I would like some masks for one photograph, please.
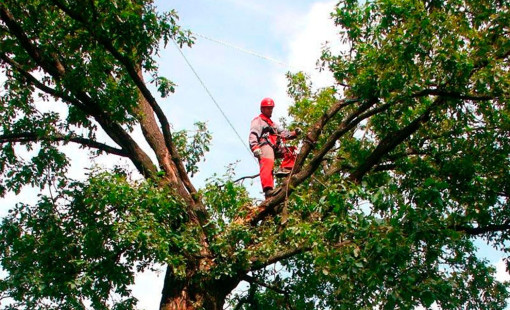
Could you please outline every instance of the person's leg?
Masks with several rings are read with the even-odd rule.
[[[273,148],[268,145],[263,145],[261,148],[261,155],[259,160],[260,170],[260,178],[263,191],[265,192],[273,189],[274,187],[273,171],[275,158]]]

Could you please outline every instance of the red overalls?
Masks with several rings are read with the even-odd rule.
[[[278,127],[271,119],[262,114],[253,119],[251,123],[250,130],[249,142],[252,152],[259,148],[261,151],[261,156],[259,157],[260,177],[263,192],[274,188],[274,184],[273,171],[275,158],[283,158],[281,165],[281,169],[292,169],[294,165],[295,159],[294,151],[295,147],[286,147],[282,145],[281,138],[286,139],[291,139],[296,137],[295,135]]]

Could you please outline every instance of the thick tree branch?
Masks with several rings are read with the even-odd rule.
[[[116,155],[124,157],[128,157],[128,153],[121,149],[115,148],[106,144],[102,143],[89,139],[80,136],[72,135],[63,135],[59,134],[54,136],[42,137],[35,133],[31,132],[23,132],[25,133],[5,134],[0,136],[0,144],[10,142],[17,143],[30,142],[47,141],[56,142],[60,141],[67,142],[73,142],[89,148],[96,149],[103,151],[107,153]]]
[[[297,174],[294,186],[298,185],[311,175],[318,167],[328,152],[330,152],[341,137],[351,130],[363,120],[375,114],[383,111],[389,108],[392,104],[384,104],[368,111],[367,110],[376,102],[371,102],[363,105],[355,112],[345,119],[333,133],[329,137],[320,150],[317,150],[301,173]]]
[[[89,97],[83,94],[81,96],[81,101],[62,92],[59,92],[52,88],[45,85],[25,70],[22,65],[9,58],[5,53],[0,53],[0,58],[25,77],[29,82],[42,91],[56,98],[59,98],[66,102],[75,106],[85,112],[86,114],[94,116],[95,118],[105,131],[115,142],[123,147],[122,153],[127,154],[119,156],[126,156],[130,158],[141,173],[147,176],[155,175],[156,171],[151,170],[152,165],[148,157],[138,146],[124,129],[119,125],[109,121],[103,116],[98,115],[97,109],[93,108],[95,105]],[[83,104],[82,100],[86,100],[89,104]]]
[[[315,151],[312,157],[309,161],[306,166],[308,168],[302,167],[298,165],[296,171],[298,174],[302,169],[306,172],[301,174],[301,179],[308,176],[309,173],[315,170],[326,155],[335,145],[339,138],[358,124],[362,119],[359,119],[359,121],[354,121],[361,113],[369,108],[372,103],[368,104],[362,104],[359,109],[347,117],[338,127],[327,139],[323,146],[319,149]],[[316,137],[313,138],[317,139],[321,132],[318,132]]]
[[[346,107],[359,101],[358,99],[346,99],[344,100],[340,100],[333,105],[327,112],[322,115],[320,119],[316,122],[312,128],[307,134],[304,140],[304,143],[296,160],[295,167],[301,167],[304,162],[306,158],[314,148],[317,141],[324,127],[330,120],[333,117],[341,110]]]
[[[328,138],[321,148],[315,151],[312,157],[305,166],[301,168],[304,162],[304,158],[311,152],[315,144],[310,142],[317,141],[323,128],[327,123],[341,108],[353,102],[357,102],[357,99],[349,99],[337,102],[313,127],[313,129],[308,133],[307,138],[311,141],[303,145],[304,150],[302,149],[296,161],[295,167],[291,177],[284,181],[279,191],[272,197],[261,204],[258,208],[259,212],[249,219],[251,225],[255,225],[261,220],[269,214],[276,212],[280,212],[282,207],[281,204],[296,187],[310,177],[318,168],[326,155],[335,145],[342,136],[351,130],[363,120],[371,116],[376,113],[383,111],[389,108],[392,104],[384,104],[373,109],[369,110],[376,102],[375,100],[361,104],[355,111],[345,117],[338,127]]]
[[[421,127],[421,125],[429,119],[431,110],[444,101],[442,98],[438,98],[422,115],[400,130],[389,134],[382,140],[379,143],[375,149],[355,171],[350,174],[349,180],[354,182],[359,183],[364,175],[381,161],[383,157],[404,141]]]
[[[59,98],[75,106],[83,111],[88,114],[92,114],[93,112],[90,108],[78,100],[62,92],[58,92],[58,91],[52,88],[47,86],[41,82],[31,74],[24,69],[23,66],[7,56],[4,52],[0,52],[0,57],[4,62],[8,64],[14,69],[21,74],[31,83],[37,88],[45,93],[49,94],[55,98]]]
[[[45,57],[43,53],[34,45],[17,22],[12,14],[7,8],[3,2],[0,2],[0,17],[4,22],[10,30],[16,37],[22,46],[32,58],[53,76],[57,77],[61,77],[65,74],[65,70],[63,65],[59,60],[54,58],[50,60]]]
[[[138,117],[141,129],[144,136],[149,145],[154,151],[159,164],[161,168],[165,173],[165,178],[174,186],[175,186],[183,197],[187,197],[187,190],[182,185],[179,178],[177,167],[172,159],[164,137],[154,116],[154,113],[151,107],[145,98],[140,93],[139,95],[137,111],[140,117]],[[139,76],[143,79],[141,70],[139,68]]]
[[[80,14],[67,7],[59,0],[52,0],[53,3],[70,17],[84,25],[84,26],[99,43],[105,47],[108,52],[123,65],[131,78],[149,104],[159,120],[164,138],[165,143],[177,168],[181,180],[191,195],[193,199],[197,202],[198,197],[196,197],[197,192],[191,182],[172,138],[169,121],[159,105],[146,86],[140,75],[136,64],[128,57],[124,55],[114,47],[110,38],[102,33],[98,29],[93,27],[95,24],[90,22]]]
[[[78,100],[71,99],[69,96],[58,96],[61,98],[67,102],[75,105],[80,109],[89,115],[93,116],[109,136],[129,154],[129,157],[140,172],[147,177],[151,177],[155,176],[157,172],[150,158],[118,123],[111,121],[108,116],[103,113],[96,103],[84,92],[79,90],[75,92]],[[8,27],[10,31],[18,40],[29,55],[41,68],[47,72],[58,81],[64,79],[66,71],[63,64],[59,60],[54,57],[49,59],[34,45],[17,22],[14,17],[4,4],[0,2],[0,17]],[[33,83],[37,79],[28,77],[29,73],[24,70],[19,65],[15,67]],[[45,86],[40,88],[42,91],[50,91],[49,94],[54,95],[58,95],[58,93],[50,90],[52,89]],[[40,82],[35,84],[38,87],[43,86]],[[76,104],[81,101],[81,104]]]

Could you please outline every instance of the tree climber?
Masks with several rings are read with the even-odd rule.
[[[294,146],[285,146],[285,140],[295,139],[302,131],[298,128],[293,131],[284,130],[271,120],[272,112],[275,105],[271,98],[264,98],[260,103],[261,114],[253,119],[251,123],[249,139],[249,143],[254,156],[258,158],[260,169],[260,177],[262,188],[267,199],[274,194],[273,190],[274,186],[273,171],[275,158],[283,158],[279,169],[275,174],[276,177],[283,177],[289,175],[294,165],[296,156]]]

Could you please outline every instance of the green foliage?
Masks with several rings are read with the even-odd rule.
[[[150,268],[156,263],[165,263],[172,267],[175,273],[183,276],[186,251],[192,252],[198,247],[188,235],[187,215],[182,204],[174,199],[170,190],[161,188],[151,182],[131,182],[125,175],[119,171],[113,174],[106,172],[93,172],[86,183],[74,182],[57,194],[58,198],[42,196],[36,206],[20,204],[4,218],[0,227],[0,259],[3,269],[9,273],[1,282],[2,294],[13,298],[17,307],[35,309],[81,309],[83,301],[90,300],[93,309],[133,309],[136,302],[130,295],[130,286],[133,282],[135,270],[140,271]],[[182,250],[169,252],[169,248],[178,248]],[[117,301],[110,305],[112,298]]]
[[[241,269],[249,267],[249,252],[246,247],[251,242],[255,235],[247,226],[236,223],[249,214],[250,208],[254,203],[253,199],[249,197],[248,193],[245,187],[232,181],[233,174],[232,165],[226,174],[220,178],[215,176],[207,180],[206,186],[200,192],[211,219],[211,226],[209,232],[210,236],[215,236],[214,241],[211,245],[211,249],[217,257],[218,266],[211,271],[211,276],[217,278],[224,276],[229,276]]]
[[[299,309],[413,309],[418,306],[430,307],[434,302],[443,309],[457,309],[466,307],[472,309],[504,309],[509,295],[506,284],[496,282],[494,278],[494,268],[489,266],[487,261],[478,259],[470,237],[449,227],[445,209],[428,205],[434,196],[427,194],[423,197],[425,205],[400,203],[401,194],[396,187],[377,193],[366,192],[363,185],[357,189],[333,188],[296,197],[295,203],[289,206],[289,218],[285,226],[276,227],[265,246],[272,245],[269,253],[277,253],[282,245],[292,248],[307,248],[304,253],[282,261],[274,267],[261,270],[253,275],[270,288],[259,287],[256,291],[235,299],[244,305],[241,309],[255,309],[262,304],[264,309],[280,309],[289,304]],[[389,207],[392,211],[383,217],[371,214],[370,209],[384,209]],[[363,198],[372,200],[372,207]]]
[[[149,73],[163,97],[174,91],[174,83],[158,75],[154,55],[158,53],[160,41],[191,45],[193,37],[176,25],[176,12],[158,14],[150,1],[93,1],[85,3],[58,1],[3,1],[0,7],[8,7],[40,49],[43,59],[38,62],[5,26],[0,27],[2,69],[8,77],[1,103],[0,193],[20,190],[23,185],[59,187],[54,197],[41,196],[36,206],[17,205],[0,225],[0,262],[7,275],[0,280],[1,295],[13,298],[13,307],[32,309],[83,309],[83,302],[91,302],[94,309],[132,309],[137,301],[129,295],[134,273],[160,263],[168,264],[173,282],[216,291],[215,285],[251,281],[249,292],[232,297],[243,308],[281,309],[287,307],[302,309],[411,309],[436,305],[444,309],[505,309],[509,284],[496,282],[490,263],[478,257],[474,242],[481,239],[508,256],[510,233],[510,172],[508,39],[509,1],[409,0],[340,1],[332,16],[341,29],[340,37],[350,48],[337,55],[325,48],[320,62],[333,72],[337,84],[317,91],[304,73],[289,74],[289,94],[296,103],[289,109],[295,126],[321,132],[316,141],[303,140],[312,149],[298,174],[309,169],[314,174],[299,185],[257,225],[243,220],[258,211],[246,188],[234,180],[230,170],[224,178],[211,178],[195,198],[203,204],[179,201],[176,194],[159,180],[131,181],[125,171],[93,172],[85,183],[66,180],[67,159],[56,147],[80,129],[93,141],[97,124],[130,130],[139,119],[137,104],[139,93],[125,62]],[[195,175],[212,139],[204,123],[197,123],[197,132],[176,131],[170,135],[190,175]],[[38,71],[45,61],[60,62],[65,72],[43,72],[40,81],[71,105],[66,115],[40,110],[38,106],[51,98],[36,91],[36,83],[26,74]],[[342,98],[348,98],[337,113],[326,115]],[[316,121],[327,116],[327,124],[317,129]],[[206,217],[191,216],[203,206]],[[18,144],[27,148],[21,155]]]
[[[155,81],[158,88],[158,90],[163,98],[167,97],[170,93],[174,93],[176,84],[166,78],[162,77],[157,77]]]
[[[4,195],[6,191],[13,191],[18,193],[25,184],[42,188],[49,184],[57,184],[62,181],[67,170],[68,160],[63,152],[49,142],[38,144],[32,142],[33,137],[42,137],[54,135],[56,131],[55,127],[60,121],[57,113],[50,112],[38,113],[33,104],[35,99],[31,97],[33,89],[21,87],[13,92],[6,92],[0,103],[0,113],[2,120],[0,131],[1,135],[7,137],[11,136],[24,143],[24,149],[16,149],[16,142],[0,143],[0,190],[0,196]],[[7,86],[12,86],[15,82],[7,82]],[[31,160],[25,160],[28,156]]]
[[[434,86],[441,89],[463,93],[473,82],[479,95],[487,93],[502,95],[508,87],[508,80],[494,80],[484,79],[480,82],[481,76],[494,75],[499,76],[508,74],[501,71],[502,57],[508,48],[508,43],[503,40],[505,23],[508,18],[508,12],[504,9],[506,1],[424,1],[404,0],[406,1],[370,1],[360,6],[356,1],[341,1],[334,16],[338,24],[344,27],[345,33],[353,44],[353,50],[339,56],[325,57],[331,64],[339,82],[345,82],[352,86],[349,92],[364,97],[377,96],[387,98],[409,95],[415,91]],[[481,67],[487,61],[491,61],[490,65]],[[473,73],[473,68],[481,68]]]
[[[197,164],[204,158],[205,153],[209,151],[209,146],[212,139],[212,135],[207,129],[206,124],[202,122],[195,122],[196,130],[191,136],[191,132],[184,130],[175,132],[173,136],[174,142],[176,144],[179,154],[184,160],[186,171],[192,176],[199,171]]]
[[[505,29],[509,16],[507,1],[363,1],[340,1],[333,17],[341,28],[343,38],[350,48],[336,56],[326,49],[321,60],[333,73],[337,81],[336,88],[313,90],[311,81],[301,73],[289,75],[289,94],[296,102],[289,110],[297,126],[308,129],[339,99],[345,96],[359,99],[359,104],[347,104],[323,129],[323,134],[312,146],[319,150],[341,122],[367,102],[375,102],[374,108],[380,110],[360,123],[336,143],[308,184],[303,184],[288,198],[288,220],[276,238],[266,238],[271,243],[277,242],[270,252],[278,254],[284,244],[308,249],[302,254],[281,262],[278,282],[268,271],[257,276],[268,285],[274,285],[285,293],[260,288],[251,296],[252,304],[268,301],[268,309],[279,307],[269,304],[276,300],[306,309],[326,308],[337,309],[412,309],[420,305],[428,308],[435,303],[443,309],[504,309],[509,296],[508,283],[499,283],[494,278],[494,270],[487,261],[478,258],[473,242],[482,238],[490,245],[508,254],[510,213],[508,206],[510,175],[508,123],[509,98],[508,47]],[[347,176],[367,162],[376,151],[419,117],[427,113],[428,117],[417,130],[386,154],[381,154],[374,168],[364,174],[361,184],[351,183]],[[240,298],[246,309],[251,309],[247,294]]]
[[[36,44],[38,58],[30,54],[20,38],[21,34],[9,31],[3,22],[0,32],[1,49],[0,56],[0,72],[7,77],[0,100],[0,195],[7,190],[19,191],[20,187],[26,184],[41,186],[41,174],[30,166],[38,164],[34,160],[26,160],[17,152],[12,152],[19,143],[31,149],[40,141],[46,141],[41,149],[58,146],[63,137],[82,136],[94,140],[98,126],[96,121],[100,119],[109,124],[115,123],[131,131],[138,119],[137,107],[139,92],[124,63],[119,58],[142,69],[153,77],[163,96],[173,91],[174,83],[163,77],[159,77],[154,56],[159,52],[161,40],[166,44],[170,39],[191,46],[193,39],[190,32],[182,29],[177,24],[178,17],[175,11],[164,13],[157,12],[152,1],[109,1],[97,0],[84,3],[64,0],[52,1],[2,1],[3,5],[17,21],[22,21],[21,28],[30,39],[28,44]],[[62,154],[54,154],[56,164],[46,166],[45,173],[53,175],[65,172],[66,163]],[[42,92],[39,88],[50,89],[49,93]],[[14,142],[5,143],[3,138]],[[114,57],[114,52],[121,56]]]

